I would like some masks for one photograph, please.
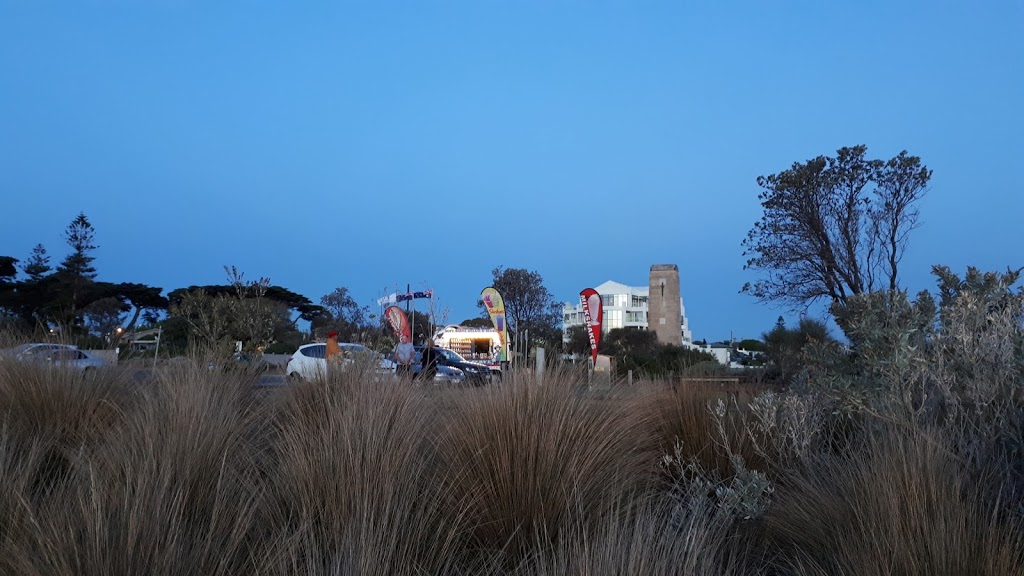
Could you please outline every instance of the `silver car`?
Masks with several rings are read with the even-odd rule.
[[[80,371],[84,373],[103,366],[103,360],[86,352],[79,350],[76,346],[60,344],[42,343],[32,343],[21,345],[5,351],[4,355],[20,362],[30,362]]]

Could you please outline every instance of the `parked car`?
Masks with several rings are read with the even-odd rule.
[[[28,362],[80,371],[84,373],[103,366],[104,360],[80,350],[75,346],[62,344],[40,343],[28,343],[4,351],[3,356],[21,362]]]
[[[439,362],[434,378],[434,382],[451,383],[456,383],[466,381],[466,374],[458,368],[441,363],[440,357]],[[422,368],[421,361],[422,346],[416,346],[414,358],[410,367],[411,373],[414,378],[418,376]],[[393,353],[387,357],[397,364]]]
[[[500,371],[496,375],[494,370],[483,364],[468,361],[459,354],[451,350],[443,348],[435,347],[435,349],[439,354],[439,365],[459,369],[464,373],[467,381],[477,386],[485,385],[500,377]],[[422,350],[420,346],[418,352]]]
[[[286,367],[286,373],[290,378],[310,380],[324,377],[327,371],[326,352],[326,343],[314,343],[300,346],[290,358]],[[342,369],[344,370],[358,362],[368,362],[376,365],[377,373],[394,373],[395,363],[391,360],[361,344],[347,343],[339,343],[343,356]]]
[[[234,353],[230,358],[222,361],[211,361],[207,367],[212,371],[219,369],[225,372],[265,372],[270,368],[269,364],[259,355],[247,353]]]
[[[492,370],[485,365],[467,361],[460,355],[450,350],[434,347],[438,354],[438,366],[434,381],[459,382],[465,381],[478,386],[490,382],[493,378]],[[422,354],[424,346],[418,344],[415,348],[415,355],[411,367],[411,371],[414,377],[418,375],[422,368]]]

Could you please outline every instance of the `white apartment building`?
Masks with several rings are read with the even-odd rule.
[[[602,334],[616,328],[648,329],[648,302],[649,286],[637,287],[628,286],[612,281],[608,281],[594,288],[602,296],[603,310]],[[585,324],[585,316],[582,307],[578,300],[574,303],[565,303],[563,307],[563,332],[574,326]],[[685,313],[685,308],[680,296],[680,308],[681,312],[680,327],[684,346],[692,344],[692,336]]]

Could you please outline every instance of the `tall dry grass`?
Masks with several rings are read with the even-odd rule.
[[[0,574],[305,574],[309,575],[374,574],[710,574],[1021,573],[1023,565],[1020,492],[1000,479],[1005,467],[993,466],[981,476],[948,441],[949,430],[874,424],[843,429],[844,443],[831,440],[827,419],[834,405],[790,394],[732,396],[711,388],[650,383],[592,390],[581,373],[550,371],[541,384],[528,372],[509,375],[501,385],[482,388],[418,386],[381,377],[369,366],[357,366],[323,380],[270,389],[256,388],[258,374],[213,372],[202,356],[157,368],[150,380],[136,381],[131,370],[109,368],[88,376],[0,360]]]
[[[248,419],[252,417],[245,383],[225,377],[214,379],[197,366],[160,372],[156,381],[130,390],[133,402],[120,411],[91,444],[81,445],[71,471],[55,489],[55,496],[32,509],[32,531],[11,545],[4,559],[18,574],[235,574],[252,569],[254,513],[261,498],[260,467]],[[63,389],[83,394],[119,377],[116,373],[99,373],[96,378],[62,381]]]
[[[636,404],[616,401],[614,397],[595,400],[580,395],[583,384],[570,373],[548,375],[543,386],[536,383],[530,373],[507,378],[499,388],[468,391],[440,405],[445,421],[437,442],[438,456],[446,482],[444,496],[448,507],[465,515],[470,530],[467,544],[480,555],[499,555],[503,566],[517,565],[537,550],[555,546],[570,530],[592,529],[620,511],[612,504],[645,495],[655,488],[655,472],[659,454],[654,431],[655,413],[629,409]]]
[[[435,464],[432,430],[438,418],[423,390],[413,388],[402,382],[380,378],[367,371],[354,370],[333,375],[324,382],[298,384],[279,400],[270,444],[275,467],[268,481],[268,499],[262,518],[272,544],[262,559],[268,572],[283,574],[434,574],[456,572],[464,523],[457,510],[445,509],[440,493],[445,480]]]
[[[781,552],[780,568],[794,574],[1020,574],[1024,566],[1024,533],[1019,519],[1006,520],[999,510],[1008,503],[990,499],[987,487],[974,482],[964,462],[950,451],[943,432],[899,429],[871,433],[855,451],[839,455],[822,455],[811,460],[781,482],[766,518],[770,544]]]
[[[709,515],[690,515],[681,523],[675,522],[665,513],[666,503],[656,499],[626,504],[623,513],[606,515],[597,525],[596,529],[576,524],[551,548],[538,550],[536,555],[526,560],[517,572],[524,575],[551,576],[626,574],[698,576],[703,575],[730,575],[742,573],[742,543],[724,524],[717,522]]]
[[[640,402],[656,412],[659,449],[663,454],[678,455],[695,460],[703,470],[713,471],[723,477],[729,477],[735,472],[733,456],[739,456],[746,463],[760,470],[767,466],[764,455],[759,453],[744,418],[754,394],[748,386],[745,393],[724,389],[716,384],[687,383],[683,384],[656,381],[643,384]]]

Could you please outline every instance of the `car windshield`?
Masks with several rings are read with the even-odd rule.
[[[65,345],[41,343],[30,343],[21,345],[9,350],[14,355],[19,356],[23,354],[27,356],[34,355],[49,355],[53,350],[70,349],[74,349],[74,347]]]
[[[455,352],[447,349],[439,348],[438,349],[447,359],[451,361],[462,362],[467,362],[462,356]]]

